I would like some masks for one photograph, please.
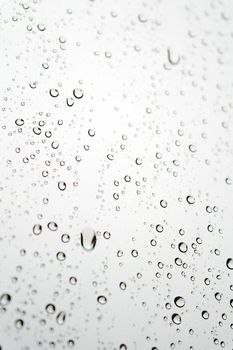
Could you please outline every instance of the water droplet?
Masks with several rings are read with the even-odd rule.
[[[119,286],[121,290],[126,290],[127,286],[125,282],[120,282]]]
[[[54,98],[59,96],[59,91],[56,89],[50,89],[49,94],[50,92],[51,97],[55,97]]]
[[[171,53],[171,49],[167,49],[167,54],[169,63],[173,65],[175,65],[179,64],[180,60],[180,56],[179,55],[177,59],[173,58]]]
[[[83,91],[81,89],[77,88],[73,90],[73,94],[75,98],[80,99],[83,97]]]
[[[19,118],[15,120],[15,124],[18,126],[23,126],[24,124],[24,120],[20,118]]]
[[[209,318],[209,314],[208,311],[202,311],[202,318],[206,320]]]
[[[228,269],[233,270],[233,259],[232,258],[228,258],[226,262],[226,267],[227,265]]]
[[[39,224],[35,224],[33,227],[33,231],[34,235],[38,235],[42,233],[42,226]]]
[[[174,300],[174,302],[177,307],[181,308],[185,305],[185,301],[183,297],[179,296],[177,296]]]
[[[110,239],[111,237],[111,236],[110,232],[106,231],[103,233],[103,237],[106,239]]]
[[[67,234],[63,234],[61,237],[62,242],[64,243],[68,243],[70,240],[70,236]]]
[[[166,208],[167,207],[167,203],[166,200],[162,200],[160,201],[160,205],[162,208]]]
[[[107,298],[104,296],[98,296],[97,298],[97,302],[102,305],[106,304],[107,302]]]
[[[137,257],[138,255],[138,251],[134,249],[131,251],[131,255],[134,257]]]
[[[59,180],[58,185],[59,190],[64,191],[66,188],[66,183],[64,181],[60,181]]]
[[[66,99],[67,106],[72,107],[74,105],[74,101],[73,98],[69,97]]]
[[[6,294],[2,294],[0,298],[0,304],[1,306],[5,306],[8,305],[11,301],[11,296],[9,294],[5,293]]]
[[[44,31],[46,28],[44,24],[38,24],[37,27],[40,31]]]
[[[95,135],[95,133],[94,129],[89,129],[88,131],[88,135],[92,137],[96,136]]]
[[[181,316],[179,314],[175,313],[172,315],[172,320],[174,324],[178,325],[181,324]]]
[[[97,240],[96,234],[94,230],[90,227],[87,227],[82,230],[80,235],[81,237],[81,244],[83,248],[87,251],[91,251],[95,248]]]
[[[24,325],[24,321],[21,319],[17,319],[15,322],[15,327],[18,329],[22,329]]]
[[[141,158],[136,158],[135,162],[137,165],[141,165],[143,161],[142,160]]]
[[[69,283],[72,285],[76,285],[77,283],[77,278],[73,276],[72,275],[69,279]]]
[[[188,248],[187,244],[183,242],[180,242],[178,246],[178,250],[179,248],[180,252],[185,253],[187,252]]]
[[[54,222],[52,221],[48,223],[47,226],[51,231],[57,231],[58,227],[58,225]]]
[[[66,256],[64,252],[61,251],[57,253],[56,256],[57,260],[62,261],[64,261],[66,258]]]
[[[192,196],[190,195],[186,197],[186,201],[190,204],[194,204],[195,202],[195,198]]]
[[[56,308],[54,304],[47,304],[45,308],[46,312],[49,314],[54,314],[56,310]]]

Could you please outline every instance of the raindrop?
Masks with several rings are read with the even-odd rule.
[[[81,246],[87,251],[91,251],[95,248],[97,240],[96,234],[94,230],[90,227],[85,227],[81,232],[80,237],[81,235]]]
[[[17,319],[15,322],[15,327],[18,329],[22,329],[24,325],[24,321],[21,319]]]
[[[57,253],[56,256],[57,260],[62,261],[64,261],[66,258],[66,256],[64,252],[61,251]]]
[[[0,304],[1,306],[5,306],[8,305],[11,301],[11,296],[9,294],[5,293],[6,294],[2,294],[0,298]]]
[[[232,258],[228,258],[226,262],[226,267],[227,265],[228,269],[233,270],[233,259]]]
[[[20,118],[19,118],[15,120],[15,124],[18,126],[23,126],[24,124],[24,120]]]
[[[50,92],[51,97],[55,97],[54,98],[59,96],[59,91],[56,89],[50,89],[49,94]]]
[[[179,57],[175,60],[172,56],[171,51],[170,49],[167,49],[167,54],[169,63],[173,65],[175,65],[179,64],[180,60],[180,56],[177,56]]]
[[[135,162],[137,165],[141,165],[142,163],[142,159],[140,158],[136,158]]]
[[[195,202],[195,198],[192,196],[190,195],[186,197],[186,201],[190,204],[194,204]]]
[[[47,304],[45,308],[46,312],[49,314],[54,314],[56,310],[56,308],[54,304]]]
[[[106,304],[107,302],[107,298],[104,296],[98,296],[97,298],[97,302],[102,305]]]
[[[177,296],[174,300],[174,302],[177,307],[181,308],[185,305],[185,301],[183,297],[179,296]]]
[[[180,242],[178,246],[178,250],[179,248],[180,252],[185,253],[187,252],[188,248],[187,244],[183,242]]]
[[[67,106],[68,105],[70,107],[72,107],[74,105],[74,101],[73,98],[69,97],[66,99]]]
[[[202,318],[206,320],[209,318],[209,314],[208,311],[202,311]]]
[[[54,222],[52,221],[48,223],[47,226],[51,231],[57,231],[58,227],[58,225]]]
[[[81,89],[77,88],[73,90],[73,94],[75,98],[80,99],[83,97],[83,91]]]
[[[39,224],[35,224],[33,227],[33,231],[34,235],[38,235],[42,233],[42,226]]]
[[[63,325],[65,323],[66,317],[66,312],[62,311],[61,312],[60,311],[56,317],[56,321],[58,325]]]
[[[175,313],[172,315],[172,320],[174,324],[178,325],[181,324],[181,316],[179,314]]]
[[[66,188],[66,183],[64,181],[60,181],[59,180],[58,185],[59,190],[64,191]]]

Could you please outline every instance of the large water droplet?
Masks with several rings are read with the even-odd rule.
[[[181,308],[185,305],[185,301],[183,297],[179,296],[177,296],[174,300],[174,302],[177,307]]]
[[[107,302],[107,298],[104,296],[98,296],[97,298],[97,302],[102,305],[106,304]]]
[[[172,315],[172,320],[174,324],[178,325],[181,324],[181,316],[179,314],[175,313]]]
[[[34,235],[38,235],[41,234],[42,230],[42,226],[39,224],[35,224],[33,227],[33,231]]]
[[[54,304],[47,304],[45,308],[46,312],[49,314],[54,314],[56,310],[56,308]]]
[[[83,248],[87,251],[91,251],[95,248],[97,240],[96,234],[94,230],[90,227],[85,227],[82,231],[80,235],[81,237],[81,244]]]
[[[226,266],[231,270],[233,270],[233,259],[232,258],[228,258],[226,262]]]
[[[9,304],[11,301],[11,296],[9,294],[5,293],[1,295],[0,300],[0,304],[1,306],[5,306]]]

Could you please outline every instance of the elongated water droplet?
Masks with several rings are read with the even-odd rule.
[[[57,324],[62,325],[65,323],[66,317],[66,312],[62,311],[60,312],[59,312],[56,318],[56,320]]]
[[[95,248],[97,240],[97,238],[94,230],[90,227],[87,227],[83,229],[80,235],[81,237],[81,244],[83,248],[87,251],[91,251]]]

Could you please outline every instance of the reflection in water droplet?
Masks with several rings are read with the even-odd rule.
[[[80,235],[81,237],[81,246],[87,251],[91,251],[95,248],[97,240],[96,234],[94,230],[90,227],[87,227],[83,229]]]

